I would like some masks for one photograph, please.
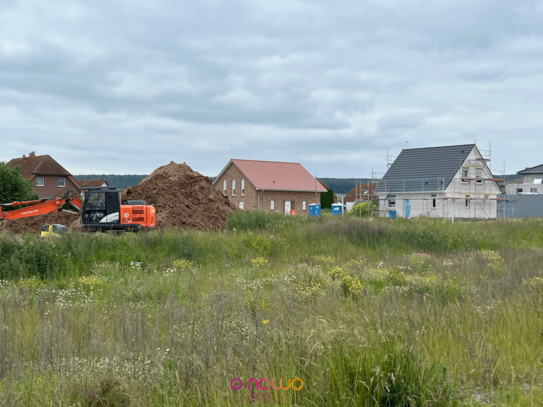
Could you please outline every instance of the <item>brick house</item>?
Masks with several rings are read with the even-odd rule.
[[[291,210],[295,210],[297,214],[309,214],[309,204],[320,203],[320,194],[327,191],[301,164],[297,163],[249,160],[231,159],[214,181],[213,185],[226,196],[237,207],[244,210],[259,209],[267,211],[274,211],[289,214]]]
[[[67,189],[74,191],[78,196],[80,193],[80,186],[70,173],[49,155],[36,156],[34,152],[31,152],[28,157],[24,155],[20,158],[12,159],[8,164],[21,167],[23,176],[27,179],[31,180],[34,184],[34,189],[40,198],[52,198],[58,195]]]
[[[353,206],[361,202],[370,200],[373,201],[378,199],[377,195],[375,195],[374,191],[377,185],[377,182],[368,182],[366,183],[360,183],[353,187],[350,192],[343,197],[343,201],[345,208],[345,212],[351,211]]]

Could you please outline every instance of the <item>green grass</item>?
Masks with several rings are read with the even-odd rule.
[[[427,219],[389,221],[349,218],[288,217],[255,212],[235,213],[222,233],[172,230],[120,235],[74,233],[54,240],[0,233],[0,405],[18,406],[215,406],[268,405],[264,397],[281,406],[537,406],[543,403],[543,228],[540,220],[456,223]],[[301,379],[304,385],[300,390],[258,392],[252,399],[246,384],[252,379]],[[237,377],[245,384],[242,390],[233,391],[229,383]]]

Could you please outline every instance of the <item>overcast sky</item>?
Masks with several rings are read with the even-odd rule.
[[[543,162],[543,0],[309,0],[200,0],[196,1],[140,0],[0,0],[0,161],[30,153],[50,154],[73,174],[98,173],[145,174],[170,161],[185,162],[205,175],[216,175],[231,158],[240,158],[302,162],[314,175],[334,177],[371,177],[371,171],[385,172],[388,146],[392,156],[407,148],[477,142],[482,150],[492,141],[493,168],[511,173]]]

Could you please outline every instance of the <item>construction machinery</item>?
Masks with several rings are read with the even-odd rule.
[[[156,211],[154,205],[147,205],[144,200],[136,201],[127,201],[125,205],[121,205],[120,192],[116,187],[101,187],[97,188],[82,188],[86,191],[83,201],[72,191],[65,192],[62,196],[51,199],[47,199],[18,202],[14,202],[0,205],[0,221],[19,219],[46,214],[57,211],[76,213],[62,208],[67,204],[79,211],[81,223],[84,229],[97,231],[142,230],[156,227]],[[62,229],[55,225],[44,225],[42,234],[57,233]],[[22,208],[6,212],[1,211],[4,206],[25,206]]]

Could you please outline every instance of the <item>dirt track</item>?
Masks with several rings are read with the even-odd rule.
[[[48,214],[21,219],[5,221],[3,222],[1,227],[5,230],[9,230],[15,233],[23,233],[28,230],[34,232],[40,232],[43,225],[50,224],[61,224],[72,228],[79,227],[79,215],[73,214],[66,212],[54,212]]]

